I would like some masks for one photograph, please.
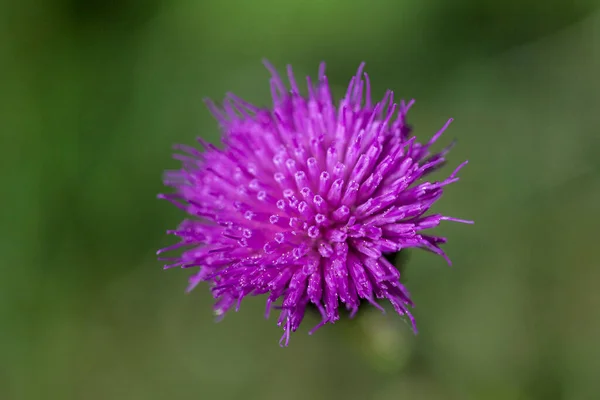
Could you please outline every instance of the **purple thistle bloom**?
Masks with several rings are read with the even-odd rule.
[[[172,263],[164,267],[201,267],[190,279],[189,291],[202,281],[211,282],[216,314],[222,317],[232,306],[238,310],[244,296],[267,294],[267,318],[271,308],[280,309],[278,324],[285,330],[280,343],[288,344],[290,333],[298,329],[310,302],[319,310],[323,320],[310,332],[339,319],[339,309],[343,304],[353,317],[363,299],[383,311],[376,299],[387,298],[399,315],[407,315],[416,331],[414,319],[407,308],[413,305],[408,292],[399,281],[400,273],[384,256],[410,247],[420,247],[442,256],[450,263],[440,246],[447,239],[422,233],[444,220],[473,223],[437,214],[425,216],[430,207],[441,197],[445,186],[458,180],[457,174],[464,162],[446,179],[440,182],[421,181],[424,177],[444,164],[449,147],[437,154],[430,154],[429,148],[441,135],[451,120],[425,144],[418,143],[404,119],[413,102],[394,103],[393,93],[388,91],[380,102],[372,105],[369,79],[361,64],[338,105],[334,104],[325,72],[325,64],[320,65],[317,86],[307,77],[308,97],[301,95],[290,66],[286,69],[291,90],[287,88],[273,67],[265,63],[271,73],[272,109],[259,108],[229,93],[220,109],[209,101],[207,105],[218,121],[223,132],[222,149],[198,139],[205,149],[203,153],[192,147],[178,145],[176,158],[182,162],[182,169],[165,173],[165,185],[175,188],[175,193],[159,195],[194,217],[168,233],[179,236],[180,242],[157,253],[185,247],[180,256],[166,259]]]

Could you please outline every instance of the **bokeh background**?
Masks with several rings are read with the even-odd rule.
[[[518,0],[254,0],[250,1],[130,0],[0,1],[0,166],[1,189],[0,292],[0,399],[128,399],[466,399],[579,400],[600,398],[600,269],[597,226],[600,221],[600,21],[598,1]],[[389,87],[401,97],[418,100],[409,117],[420,137],[426,139],[450,117],[455,118],[441,145],[457,138],[449,168],[469,158],[460,183],[450,186],[436,210],[461,218],[474,219],[477,225],[445,224],[438,231],[451,238],[446,250],[455,263],[450,269],[441,258],[425,252],[410,251],[404,277],[416,301],[420,333],[416,337],[398,316],[369,311],[354,321],[343,321],[310,337],[306,333],[317,319],[309,316],[286,350],[277,345],[281,330],[262,318],[263,298],[253,298],[219,324],[214,324],[206,285],[186,296],[187,271],[163,269],[153,253],[173,240],[164,234],[184,217],[176,208],[157,200],[163,170],[178,166],[171,158],[172,143],[192,144],[197,135],[217,143],[218,128],[201,101],[206,96],[219,100],[229,90],[259,104],[270,105],[264,56],[281,68],[292,62],[298,75],[316,74],[318,62],[325,59],[335,93],[340,94],[361,61],[365,61],[378,97]]]

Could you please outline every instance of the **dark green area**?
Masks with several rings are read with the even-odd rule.
[[[26,0],[0,3],[0,153],[2,205],[0,213],[0,400],[43,399],[327,399],[600,399],[600,264],[595,246],[600,216],[600,20],[596,1],[486,0],[275,1]],[[277,345],[280,333],[273,320],[262,320],[263,299],[252,299],[218,325],[213,323],[210,294],[204,285],[189,295],[184,294],[188,271],[162,270],[153,253],[172,241],[163,231],[175,227],[184,215],[157,199],[163,170],[178,165],[170,156],[173,142],[192,143],[197,135],[217,142],[218,128],[201,101],[204,96],[218,100],[229,90],[263,106],[269,103],[268,75],[260,63],[264,56],[281,68],[292,62],[298,75],[316,75],[319,60],[327,61],[330,81],[339,96],[360,61],[365,60],[377,96],[390,87],[398,96],[418,99],[409,120],[424,141],[450,117],[455,119],[440,146],[457,139],[446,172],[468,158],[461,181],[450,187],[435,210],[477,222],[474,226],[445,223],[438,232],[450,238],[446,250],[455,264],[449,269],[441,258],[412,250],[404,273],[414,298],[420,333],[413,337],[409,325],[390,312],[386,317],[370,309],[357,319],[325,327],[312,337],[305,334],[318,320],[311,314],[286,350]]]

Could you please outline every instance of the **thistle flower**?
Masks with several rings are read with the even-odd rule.
[[[178,257],[164,258],[171,263],[165,267],[200,268],[190,279],[189,291],[202,281],[211,282],[215,314],[221,316],[234,306],[237,311],[244,296],[266,294],[266,318],[273,307],[280,310],[278,324],[284,331],[280,344],[288,344],[291,332],[296,331],[302,322],[307,305],[312,303],[320,312],[322,320],[310,333],[324,325],[339,320],[339,307],[345,307],[353,317],[363,300],[383,311],[376,299],[387,299],[398,314],[408,316],[416,332],[415,321],[407,308],[414,306],[408,292],[399,281],[400,273],[384,256],[411,247],[424,248],[449,260],[440,247],[447,239],[422,232],[445,220],[472,223],[438,214],[424,215],[442,195],[445,186],[458,180],[457,174],[463,163],[445,180],[438,182],[422,181],[424,177],[444,164],[449,147],[436,154],[430,154],[429,147],[437,141],[451,120],[425,144],[418,143],[404,119],[414,101],[395,103],[392,91],[388,91],[380,102],[372,104],[369,78],[361,64],[338,105],[334,103],[323,64],[320,65],[317,85],[307,78],[308,96],[301,95],[291,68],[287,68],[290,91],[270,63],[265,63],[272,75],[270,82],[273,104],[271,109],[257,107],[229,93],[220,108],[208,100],[208,107],[217,120],[223,133],[221,149],[198,138],[205,151],[182,145],[176,147],[182,168],[165,174],[165,184],[175,189],[175,193],[159,195],[193,216],[170,233],[180,238],[180,242],[157,253],[184,248]]]

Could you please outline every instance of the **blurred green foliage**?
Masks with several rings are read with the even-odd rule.
[[[600,16],[597,1],[487,0],[272,1],[101,0],[7,1],[0,2],[0,153],[2,188],[0,259],[0,399],[302,399],[341,398],[356,399],[600,399],[600,290],[600,267],[595,251],[595,229],[600,218]],[[420,137],[428,138],[450,115],[456,118],[445,137],[459,139],[449,163],[471,160],[459,183],[449,188],[437,210],[476,221],[475,227],[448,224],[438,230],[451,238],[446,249],[456,265],[449,270],[442,260],[424,252],[412,251],[405,277],[415,299],[420,332],[415,338],[399,317],[369,312],[356,321],[343,321],[307,337],[309,318],[284,351],[276,345],[280,333],[273,320],[262,320],[263,299],[253,299],[218,325],[213,324],[210,295],[204,286],[185,296],[187,270],[163,272],[153,253],[171,240],[163,234],[184,216],[154,196],[161,191],[161,171],[178,165],[169,156],[174,142],[192,143],[195,135],[218,141],[218,129],[200,100],[206,96],[218,99],[229,89],[258,104],[268,104],[267,74],[259,62],[265,56],[280,67],[292,62],[298,75],[315,74],[318,61],[327,60],[330,80],[338,95],[361,60],[365,60],[377,94],[391,87],[399,96],[418,99],[410,117]]]

